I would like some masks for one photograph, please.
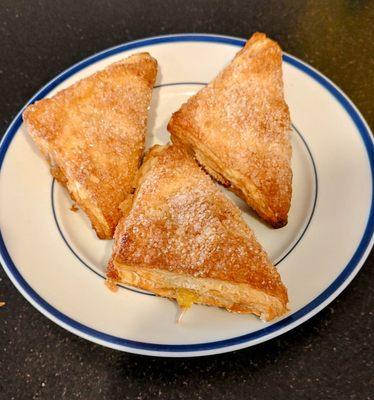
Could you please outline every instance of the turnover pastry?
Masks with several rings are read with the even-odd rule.
[[[133,183],[144,151],[147,115],[157,71],[157,62],[147,53],[140,53],[113,64],[61,91],[51,98],[41,100],[29,106],[23,114],[23,118],[34,141],[49,163],[52,175],[67,188],[72,198],[88,216],[99,238],[110,239],[121,215],[119,206],[133,190]]]
[[[108,265],[107,276],[110,285],[121,282],[147,290],[161,296],[176,299],[182,308],[186,309],[195,303],[221,307],[233,312],[256,314],[264,320],[270,320],[285,313],[288,300],[287,292],[276,269],[269,260],[265,252],[251,231],[241,218],[240,210],[224,195],[207,174],[200,168],[181,145],[154,146],[147,155],[144,163],[139,171],[134,196],[122,206],[124,214],[115,231],[113,253]]]
[[[278,44],[260,33],[255,33],[225,69],[211,82],[188,100],[172,117],[168,125],[173,142],[179,142],[192,151],[200,164],[217,180],[244,199],[262,218],[276,228],[286,225],[291,201],[292,185],[290,130],[290,115],[283,93],[282,68],[282,53]]]

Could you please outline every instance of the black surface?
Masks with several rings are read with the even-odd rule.
[[[159,359],[121,353],[92,344],[65,331],[40,314],[18,293],[4,273],[0,272],[0,299],[8,304],[0,309],[0,399],[172,399],[372,399],[374,391],[373,340],[374,284],[373,253],[359,274],[339,298],[310,321],[283,336],[261,345],[230,354],[193,359]],[[165,1],[30,1],[0,0],[0,108],[1,112],[0,131],[4,131],[19,109],[32,94],[55,75],[79,60],[102,49],[134,39],[166,33],[193,32],[211,32],[247,37],[254,31],[262,31],[279,41],[284,50],[305,60],[324,73],[342,88],[359,108],[370,125],[374,126],[373,106],[374,102],[374,1]]]

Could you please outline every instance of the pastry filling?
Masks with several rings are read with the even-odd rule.
[[[193,303],[211,305],[225,308],[230,311],[245,313],[254,313],[264,320],[270,320],[286,311],[286,306],[279,298],[268,294],[262,290],[253,288],[248,284],[223,281],[211,278],[199,278],[189,275],[180,274],[169,271],[152,268],[142,267],[135,267],[120,263],[114,259],[113,263],[117,274],[116,281],[121,282],[150,291],[160,296],[171,298],[175,298],[181,310],[180,319],[184,312],[191,307]]]
[[[190,308],[193,304],[193,303],[198,301],[198,295],[192,290],[183,288],[180,288],[176,289],[176,299],[178,303],[178,304],[182,309],[186,309]]]

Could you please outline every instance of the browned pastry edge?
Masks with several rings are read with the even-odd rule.
[[[253,197],[244,195],[246,194],[238,186],[234,184],[234,179],[229,180],[223,175],[224,173],[218,165],[213,159],[208,157],[209,151],[201,152],[197,148],[187,141],[182,139],[186,136],[184,131],[180,131],[178,125],[172,125],[172,118],[168,125],[168,129],[171,133],[171,139],[173,143],[183,145],[205,171],[216,181],[235,194],[248,204],[262,219],[270,224],[273,228],[277,229],[287,225],[288,221],[287,215],[285,218],[281,219],[274,214],[270,207],[266,207],[266,211],[262,211],[262,206],[254,201]]]
[[[231,312],[246,314],[255,314],[265,321],[269,321],[286,313],[287,311],[286,303],[282,302],[279,298],[269,295],[246,284],[241,284],[233,283],[216,279],[202,278],[198,278],[182,274],[174,273],[160,269],[150,269],[146,267],[125,265],[112,260],[108,265],[107,278],[109,287],[112,288],[114,284],[119,282],[140,288],[156,294],[160,296],[178,300],[178,291],[182,289],[188,291],[193,297],[193,303],[219,307]]]

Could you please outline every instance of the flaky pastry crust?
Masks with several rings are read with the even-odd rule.
[[[227,67],[211,82],[188,100],[170,119],[168,126],[173,142],[181,143],[192,151],[200,164],[216,179],[241,197],[266,221],[274,227],[281,227],[287,224],[292,192],[291,147],[290,140],[290,115],[283,93],[282,66],[282,53],[278,44],[260,33],[255,33]]]
[[[269,320],[286,312],[286,306],[288,301],[287,292],[276,269],[269,260],[265,252],[241,217],[240,210],[230,202],[209,177],[196,163],[181,145],[154,146],[147,155],[138,175],[135,192],[131,204],[127,204],[115,232],[115,239],[112,256],[107,271],[108,280],[112,282],[121,282],[142,288],[168,298],[177,298],[179,289],[188,290],[194,296],[192,302],[223,307],[230,311],[256,314],[265,320]]]
[[[133,181],[137,173],[144,150],[147,116],[151,95],[157,72],[157,62],[147,53],[139,53],[115,63],[59,92],[51,98],[41,100],[29,106],[22,114],[30,135],[49,163],[52,175],[67,188],[72,198],[88,216],[99,238],[108,239],[113,236],[114,230],[121,215],[120,205],[133,190]]]

